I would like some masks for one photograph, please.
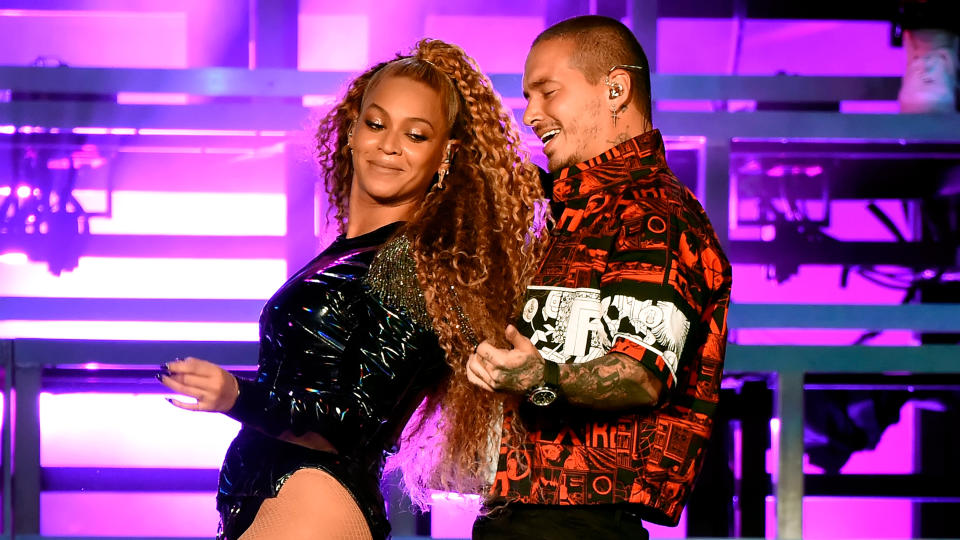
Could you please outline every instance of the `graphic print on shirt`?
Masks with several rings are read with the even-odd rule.
[[[612,351],[633,358],[663,383],[658,406],[597,414],[563,402],[544,409],[529,407],[505,418],[497,471],[489,493],[495,500],[526,504],[578,505],[627,503],[648,522],[676,526],[705,455],[718,400],[727,332],[726,319],[731,277],[730,266],[701,206],[667,168],[661,136],[655,130],[624,143],[595,158],[556,173],[553,196],[564,208],[551,231],[550,245],[524,300],[525,309],[514,323],[522,335],[527,336],[546,359],[566,363],[585,362]],[[519,440],[512,439],[512,421],[522,421],[526,434]]]
[[[531,341],[545,359],[560,363],[577,363],[589,361],[605,355],[619,338],[626,339],[660,356],[675,380],[679,357],[690,330],[690,323],[680,310],[672,303],[664,301],[644,300],[624,295],[601,296],[600,290],[585,288],[575,289],[545,286],[530,286],[518,328],[523,335],[530,336]]]

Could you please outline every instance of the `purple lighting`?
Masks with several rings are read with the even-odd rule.
[[[73,67],[136,68],[174,74],[156,89],[117,71],[104,71],[103,82],[105,103],[71,105],[61,127],[34,125],[46,121],[4,113],[0,127],[0,157],[26,145],[47,145],[36,161],[60,178],[77,173],[71,192],[80,207],[94,214],[85,221],[90,233],[73,270],[54,277],[32,248],[19,244],[0,245],[0,298],[72,305],[106,298],[113,303],[263,301],[285,281],[293,241],[306,230],[305,253],[315,239],[331,239],[334,227],[324,221],[325,194],[311,198],[315,177],[295,178],[289,172],[312,159],[306,118],[303,132],[249,129],[245,119],[210,120],[193,110],[215,111],[222,103],[252,103],[251,110],[275,102],[324,109],[336,101],[333,88],[310,88],[311,95],[257,98],[257,87],[232,80],[214,67],[263,67],[251,31],[259,19],[244,6],[257,4],[273,9],[273,2],[125,2],[60,0],[36,3],[65,9],[0,9],[0,35],[17,36],[0,46],[0,66],[29,66],[40,54]],[[299,70],[357,72],[427,36],[460,44],[488,74],[517,74],[522,70],[528,47],[559,5],[577,2],[346,2],[331,0],[301,0],[296,29],[296,65]],[[904,49],[890,45],[888,21],[789,20],[662,18],[656,21],[656,71],[661,74],[900,76],[906,63]],[[168,405],[160,394],[91,392],[40,394],[40,463],[51,467],[216,469],[239,425],[221,415],[189,413]],[[874,203],[910,242],[919,236],[913,217],[899,199],[817,199],[816,187],[837,176],[826,160],[797,161],[756,158],[730,159],[732,191],[765,174],[770,185],[799,186],[803,195],[763,198],[763,190],[730,199],[706,181],[718,173],[707,156],[729,142],[673,133],[654,113],[654,125],[663,126],[668,153],[692,155],[696,193],[710,212],[729,203],[729,220],[714,225],[727,228],[731,240],[782,242],[790,233],[771,224],[769,214],[791,214],[794,200],[805,218],[824,219],[821,232],[839,241],[892,242],[895,235],[866,208]],[[213,536],[217,520],[212,487],[209,492],[43,492],[40,533],[53,536]],[[95,320],[97,314],[50,311],[52,319],[7,310],[9,319],[0,319],[0,338],[147,341],[258,341],[256,321],[212,321],[151,320],[151,314],[125,314],[127,321]],[[883,287],[839,266],[801,264],[796,273],[778,283],[769,265],[735,264],[734,303],[893,305],[902,303],[905,291]],[[912,537],[913,503],[907,499],[804,498],[804,539]],[[900,422],[887,429],[876,450],[853,454],[843,473],[912,474],[920,424],[912,401],[902,408]],[[849,345],[866,336],[868,328],[732,328],[731,339],[738,345]],[[477,500],[453,494],[435,494],[431,517],[433,538],[468,538]],[[754,100],[656,100],[658,111],[731,111],[746,118],[763,105]],[[42,184],[24,173],[12,173],[8,157],[1,158],[0,198],[27,208]],[[114,359],[91,355],[72,363],[70,376],[93,381],[112,371]],[[841,101],[842,113],[898,113],[897,101]],[[920,337],[912,331],[887,330],[870,339],[870,345],[918,345]],[[36,108],[36,103],[17,103],[17,91],[0,83],[3,111]],[[652,538],[680,538],[687,534],[686,513],[677,528],[649,526]],[[525,140],[535,161],[543,163],[541,141],[525,129]],[[524,110],[527,101],[513,94],[504,101],[513,110]],[[768,538],[776,522],[774,498],[768,501]],[[40,217],[21,223],[35,231],[51,225]],[[769,471],[776,477],[777,447],[767,455]],[[195,83],[205,77],[218,93],[209,95]],[[734,429],[734,456],[742,455],[740,432]],[[596,10],[617,2],[578,2]],[[926,279],[958,279],[929,270]],[[775,445],[780,424],[775,418],[770,427]],[[234,84],[251,92],[224,95]],[[88,111],[121,111],[116,118]],[[808,475],[823,472],[805,462]],[[297,204],[308,218],[297,221]],[[947,188],[960,192],[960,178]],[[127,83],[133,91],[115,91]],[[290,188],[303,179],[304,189]]]
[[[237,422],[223,415],[210,413],[196,413],[175,408],[165,401],[164,397],[176,397],[171,394],[135,394],[91,393],[54,394],[42,393],[39,400],[41,420],[41,464],[45,467],[99,467],[216,469],[220,466],[227,446],[240,428]]]

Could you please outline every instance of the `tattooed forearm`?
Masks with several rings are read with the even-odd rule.
[[[612,353],[591,361],[580,364],[566,364],[561,367],[561,387],[568,402],[577,405],[599,409],[614,410],[640,406],[655,405],[659,398],[660,382],[635,360],[620,354]]]

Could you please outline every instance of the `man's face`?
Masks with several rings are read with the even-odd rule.
[[[607,91],[602,81],[595,84],[589,83],[582,72],[571,66],[571,58],[575,44],[565,39],[550,39],[534,46],[526,60],[523,79],[523,92],[528,102],[522,121],[531,127],[544,144],[543,151],[548,159],[548,169],[555,171],[599,155],[613,145],[606,141],[610,112],[605,107]]]

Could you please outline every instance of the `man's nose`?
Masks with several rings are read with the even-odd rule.
[[[525,125],[535,127],[535,124],[542,120],[542,115],[538,105],[533,100],[529,100],[523,114],[522,121]]]

